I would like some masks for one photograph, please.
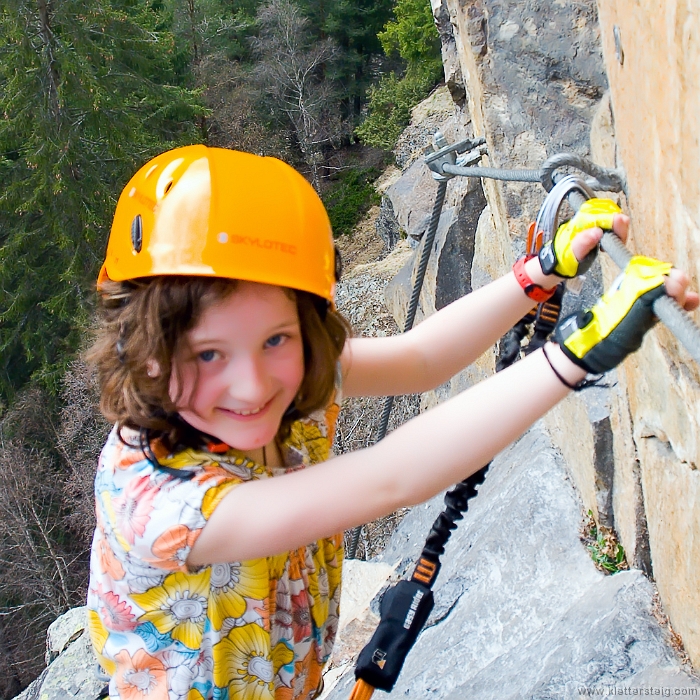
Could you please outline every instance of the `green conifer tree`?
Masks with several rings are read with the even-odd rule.
[[[382,47],[377,36],[391,17],[393,4],[392,0],[307,0],[302,5],[321,38],[329,37],[334,40],[339,49],[333,65],[329,67],[331,73],[330,77],[343,87],[343,104],[348,116],[358,117],[368,88],[374,79],[372,72],[372,62],[382,55]]]
[[[5,0],[0,9],[0,395],[6,404],[29,379],[37,379],[55,393],[65,368],[79,345],[92,303],[94,282],[105,247],[109,224],[119,191],[137,167],[158,152],[181,143],[196,141],[195,118],[201,112],[196,95],[177,85],[172,63],[173,37],[159,25],[160,15],[142,0]]]

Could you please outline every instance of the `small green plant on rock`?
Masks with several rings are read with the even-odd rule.
[[[615,532],[611,529],[604,526],[598,526],[593,517],[593,513],[589,509],[588,517],[583,530],[581,538],[597,568],[607,574],[613,574],[629,568],[622,545],[618,541]]]

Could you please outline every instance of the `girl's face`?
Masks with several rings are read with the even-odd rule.
[[[214,436],[234,448],[245,451],[253,450],[269,444],[275,437],[286,409],[295,398],[304,376],[303,344],[296,300],[280,287],[250,282],[239,281],[234,292],[224,300],[209,307],[203,314],[195,328],[187,334],[187,344],[174,356],[170,393],[174,401],[180,392],[178,407],[181,417],[195,428]],[[182,381],[181,393],[176,377],[179,373]]]

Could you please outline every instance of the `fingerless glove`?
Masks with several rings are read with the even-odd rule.
[[[591,309],[565,318],[558,325],[555,331],[555,340],[561,347],[563,351],[573,362],[591,373],[603,373],[617,366],[622,360],[641,346],[645,334],[655,323],[657,319],[653,311],[653,302],[665,293],[664,278],[672,268],[672,264],[640,256],[634,256],[611,287]]]
[[[539,252],[539,258],[542,270],[546,274],[555,274],[564,278],[572,278],[587,271],[595,258],[597,247],[581,261],[577,260],[571,248],[571,244],[576,235],[585,230],[596,227],[606,230],[612,230],[614,215],[622,211],[613,201],[606,199],[588,199],[580,208],[573,218],[559,227],[556,232],[552,241],[546,243]]]

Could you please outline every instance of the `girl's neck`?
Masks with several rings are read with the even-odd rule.
[[[247,457],[255,462],[264,466],[277,467],[283,464],[280,451],[275,439],[268,444],[262,447],[256,449],[250,450],[245,453]]]

